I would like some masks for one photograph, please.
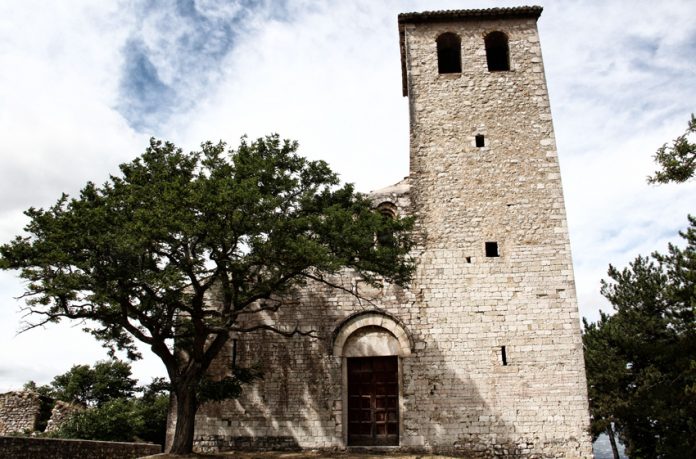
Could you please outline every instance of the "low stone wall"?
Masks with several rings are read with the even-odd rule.
[[[132,459],[161,453],[161,445],[141,443],[126,443],[80,440],[52,439],[21,437],[0,437],[0,458],[27,459],[68,459],[79,458],[102,459]]]
[[[27,432],[35,430],[36,424],[40,411],[41,403],[39,395],[33,392],[9,392],[0,395],[0,435]]]

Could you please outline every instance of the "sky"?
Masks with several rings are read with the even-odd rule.
[[[187,151],[197,150],[201,142],[224,140],[234,147],[244,133],[253,138],[274,132],[300,142],[300,153],[313,159],[324,159],[348,182],[365,192],[393,184],[408,174],[408,101],[401,94],[397,15],[401,12],[540,4],[544,9],[538,24],[560,160],[581,316],[596,321],[599,309],[612,310],[598,290],[609,264],[624,266],[638,255],[666,249],[668,242],[679,242],[678,231],[686,227],[687,214],[696,212],[696,183],[650,186],[645,179],[656,169],[651,158],[657,148],[683,133],[691,113],[696,112],[696,3],[692,0],[597,0],[509,1],[385,0],[296,0],[67,1],[6,0],[0,3],[0,244],[23,232],[28,207],[50,207],[63,192],[73,195],[89,180],[102,184],[120,165],[142,154],[151,136],[172,141]],[[0,392],[19,388],[27,380],[46,383],[75,364],[91,364],[106,357],[106,351],[77,324],[64,323],[20,334],[23,284],[14,272],[0,272]],[[153,356],[133,364],[134,374],[144,382],[164,374],[164,366]]]

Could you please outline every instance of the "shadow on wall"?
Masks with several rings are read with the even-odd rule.
[[[240,399],[205,404],[199,408],[196,421],[195,451],[208,452],[245,449],[258,450],[341,449],[350,444],[347,429],[356,414],[347,409],[347,358],[399,355],[399,429],[398,444],[403,450],[453,452],[471,457],[512,456],[529,454],[533,444],[519,445],[507,435],[515,430],[485,403],[472,379],[468,377],[464,368],[454,370],[452,349],[461,348],[455,341],[467,338],[460,336],[450,337],[448,342],[436,340],[424,306],[416,307],[412,293],[386,285],[371,302],[360,301],[348,293],[332,290],[323,285],[308,285],[277,312],[261,318],[265,323],[286,325],[289,330],[299,324],[302,330],[315,330],[318,338],[299,337],[289,338],[263,331],[236,337],[211,367],[210,374],[219,377],[231,372],[233,358],[239,366],[260,364],[264,373],[264,379],[246,387]],[[356,326],[352,318],[363,315],[386,318],[381,322],[367,321],[347,334],[345,345],[353,346],[346,354],[335,355],[334,343],[340,327]],[[371,333],[399,341],[399,332],[394,330],[393,322],[399,324],[408,336],[408,356],[394,343],[370,340]],[[372,398],[372,430],[378,431],[379,408],[374,406],[377,393]],[[357,281],[349,275],[340,279],[347,291],[354,291]]]

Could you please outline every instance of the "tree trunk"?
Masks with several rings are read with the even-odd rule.
[[[196,385],[191,383],[183,383],[175,387],[176,403],[176,419],[175,430],[170,451],[171,454],[190,454],[192,451],[195,421],[195,416],[198,406],[196,395]]]
[[[616,459],[620,459],[618,448],[616,442],[615,435],[611,422],[608,425],[607,430],[607,434],[609,438],[613,454],[613,458]]]

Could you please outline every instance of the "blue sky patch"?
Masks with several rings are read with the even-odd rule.
[[[292,15],[289,10],[287,1],[263,2],[244,0],[234,3],[228,1],[208,2],[202,7],[192,0],[179,0],[175,3],[156,1],[140,6],[135,15],[138,19],[137,25],[123,50],[125,64],[123,68],[117,109],[125,118],[131,127],[139,131],[154,131],[176,111],[190,109],[217,80],[221,73],[221,65],[225,58],[235,47],[243,33],[247,32],[252,25],[269,19],[288,21]],[[152,31],[153,25],[165,38],[147,41],[147,33]]]
[[[166,117],[176,104],[176,91],[161,81],[157,70],[150,60],[142,43],[131,39],[124,48],[125,63],[120,87],[121,99],[117,108],[133,128],[140,130],[151,129],[158,119]]]

